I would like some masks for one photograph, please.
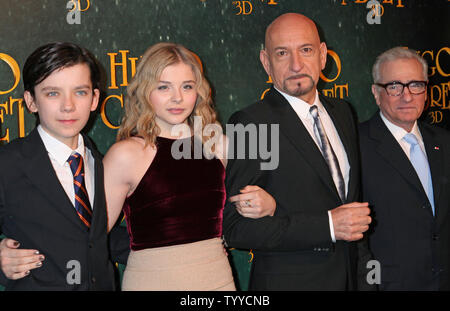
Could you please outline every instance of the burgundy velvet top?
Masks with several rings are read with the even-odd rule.
[[[123,207],[130,237],[130,246],[132,250],[166,246],[193,242],[221,236],[222,232],[222,214],[226,196],[224,183],[225,175],[225,170],[220,160],[216,158],[210,159],[194,159],[192,151],[191,159],[184,158],[177,160],[171,155],[172,144],[175,140],[161,137],[157,137],[156,143],[157,151],[154,159],[132,195],[127,198]]]

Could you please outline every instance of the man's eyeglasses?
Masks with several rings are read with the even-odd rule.
[[[397,81],[395,81],[385,84],[375,83],[375,85],[379,86],[384,88],[389,96],[399,96],[403,94],[404,88],[406,86],[411,94],[416,95],[423,94],[426,90],[427,85],[427,81],[411,81],[405,84],[401,82]]]

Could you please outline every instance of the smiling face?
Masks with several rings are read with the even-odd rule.
[[[325,43],[321,43],[315,24],[309,19],[302,15],[290,13],[280,16],[267,28],[265,50],[260,51],[260,59],[268,75],[271,76],[274,86],[278,89],[288,94],[299,98],[311,104],[313,103],[316,91],[316,87],[321,71],[325,66],[326,62],[327,49]]]
[[[167,66],[163,71],[160,77],[156,87],[150,94],[149,99],[156,116],[155,120],[161,131],[160,135],[164,137],[172,137],[171,133],[172,127],[178,124],[187,124],[188,117],[190,116],[195,106],[197,98],[196,82],[194,74],[190,66],[182,62],[175,63],[177,64]]]
[[[426,90],[423,94],[414,95],[410,93],[407,87],[404,88],[403,93],[399,96],[389,96],[385,89],[372,84],[372,92],[375,98],[377,104],[385,117],[391,122],[409,132],[411,131],[416,121],[421,115],[424,109],[424,106],[427,96]],[[379,83],[384,84],[396,81],[406,84],[411,81],[422,81],[424,78],[423,67],[416,59],[408,58],[402,58],[395,60],[382,63],[380,67],[380,79]]]
[[[76,149],[78,142],[78,135],[87,123],[91,112],[97,108],[99,97],[99,89],[93,89],[88,65],[84,64],[77,64],[72,66],[63,68],[55,71],[45,79],[34,87],[34,98],[29,91],[25,91],[24,96],[27,107],[32,112],[37,112],[39,116],[40,124],[46,132],[71,148]]]

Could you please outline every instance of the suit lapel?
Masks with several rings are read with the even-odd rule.
[[[103,169],[101,156],[98,153],[94,147],[90,139],[83,135],[84,143],[86,148],[90,150],[92,155],[94,159],[95,166],[94,173],[94,182],[95,194],[93,202],[93,214],[92,218],[90,234],[92,235],[96,229],[101,230],[100,224],[105,210],[105,202],[103,198],[104,189],[103,176]]]
[[[415,170],[407,156],[394,137],[390,132],[377,112],[370,121],[369,136],[377,144],[375,149],[378,154],[382,158],[391,166],[393,170],[400,174],[405,180],[409,184],[414,188],[427,200],[427,197],[419,178]]]
[[[22,151],[25,159],[23,166],[24,173],[28,176],[30,183],[34,185],[39,191],[43,195],[49,200],[49,206],[54,207],[56,211],[62,214],[69,219],[75,224],[81,228],[85,229],[84,225],[79,218],[72,204],[60,182],[52,165],[48,154],[36,128],[28,136],[25,140],[22,147]]]
[[[432,131],[426,126],[419,122],[418,124],[423,138],[427,156],[431,172],[432,178],[433,190],[435,206],[435,216],[438,222],[444,218],[440,215],[446,215],[448,208],[448,204],[439,204],[442,191],[442,181],[444,178],[442,167],[443,167],[444,159],[442,151],[440,149],[440,143]]]
[[[265,122],[279,124],[280,128],[280,133],[285,136],[302,156],[315,170],[325,185],[339,198],[337,190],[328,167],[319,149],[300,119],[289,103],[287,101],[281,94],[272,87],[270,91],[266,95],[264,99],[272,107],[274,114]]]

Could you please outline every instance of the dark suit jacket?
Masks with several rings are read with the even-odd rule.
[[[89,139],[84,136],[85,146],[90,149],[95,159],[95,193],[92,222],[90,230],[82,223],[58,179],[39,134],[35,128],[26,138],[14,140],[9,144],[0,148],[0,230],[5,236],[21,242],[20,249],[38,249],[46,257],[42,267],[31,270],[31,274],[17,281],[7,280],[5,286],[7,290],[115,290],[113,266],[109,258],[107,235],[107,220],[101,156],[93,147]],[[69,273],[69,280],[77,264],[71,260],[77,260],[80,268],[81,284],[68,285],[67,278]],[[127,241],[127,236],[122,233],[122,239]]]
[[[332,242],[330,233],[328,211],[342,204],[324,158],[306,129],[291,106],[279,92],[272,88],[265,96],[263,100],[232,115],[229,124],[254,124],[258,127],[262,124],[279,124],[279,166],[274,170],[260,170],[260,163],[264,161],[259,157],[253,160],[245,159],[233,159],[231,153],[228,161],[226,184],[228,197],[238,194],[240,189],[247,185],[257,185],[263,188],[275,198],[277,205],[275,216],[256,219],[245,218],[238,214],[234,205],[227,202],[224,211],[223,229],[226,241],[230,247],[252,249],[255,254],[250,282],[250,289],[257,290],[336,290],[355,289],[357,280],[356,263],[358,252],[356,244],[342,241]],[[348,104],[343,101],[320,96],[320,100],[332,119],[345,148],[351,168],[347,202],[359,200],[360,190],[359,160],[355,122]],[[367,248],[361,247],[361,255],[368,256]],[[232,136],[229,136],[231,146],[233,146]],[[245,145],[249,146],[248,136]]]
[[[383,122],[378,112],[370,120],[360,125],[360,141],[362,168],[363,199],[369,202],[373,211],[374,221],[369,239],[370,247],[374,256],[381,264],[381,290],[428,290],[449,289],[449,248],[450,220],[449,216],[450,196],[450,133],[442,129],[419,122],[418,125],[423,138],[431,171],[434,193],[436,216],[433,217],[430,204],[417,175],[407,156]]]

